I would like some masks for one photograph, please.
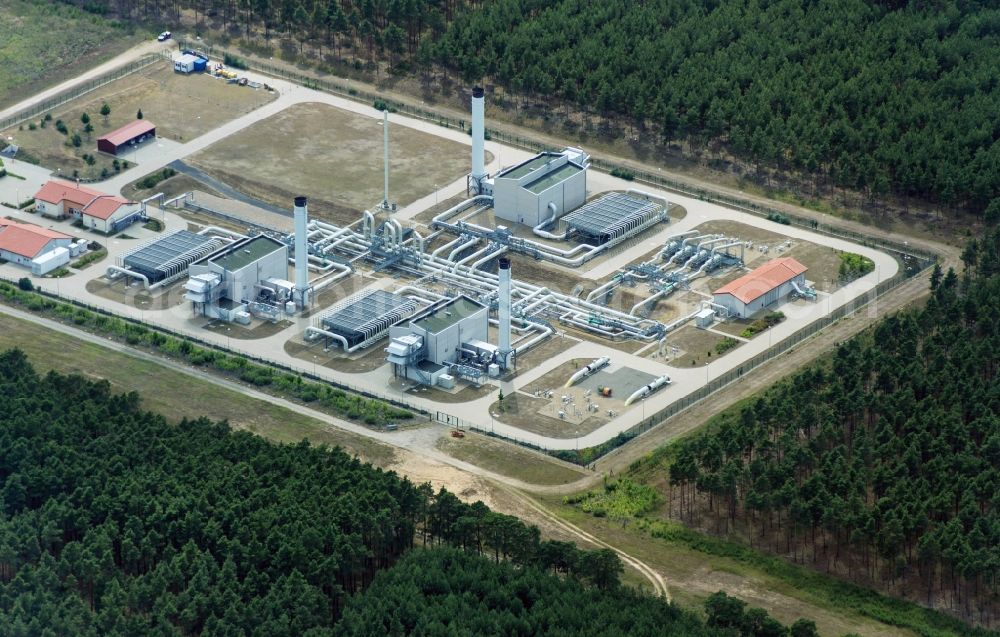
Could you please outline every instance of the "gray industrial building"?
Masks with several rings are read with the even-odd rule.
[[[188,267],[189,279],[185,285],[186,293],[185,298],[193,302],[196,310],[205,315],[226,320],[249,321],[249,311],[261,295],[268,292],[265,288],[266,281],[287,282],[289,268],[287,245],[266,235],[237,240],[226,248],[193,263]]]
[[[486,341],[488,336],[488,306],[465,296],[442,300],[426,308],[409,319],[390,327],[390,342],[386,349],[388,362],[392,364],[394,375],[411,379],[429,385],[453,386],[455,376],[479,383],[484,382],[489,368],[496,361],[497,348]],[[465,360],[475,364],[463,364]]]
[[[586,199],[586,174],[590,158],[584,151],[574,148],[568,148],[560,152],[543,152],[533,158],[499,172],[493,180],[492,189],[496,218],[519,223],[534,227],[545,221],[556,218],[582,205]]]

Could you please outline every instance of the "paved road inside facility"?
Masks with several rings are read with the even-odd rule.
[[[199,168],[192,166],[181,160],[175,160],[168,164],[168,167],[188,176],[210,187],[226,197],[277,214],[288,217],[292,217],[291,208],[283,209],[247,195],[223,182],[209,175]]]

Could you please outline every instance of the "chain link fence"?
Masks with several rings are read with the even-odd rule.
[[[232,339],[224,346],[204,340],[185,332],[180,332],[142,317],[138,319],[132,316],[59,295],[57,286],[56,291],[35,287],[34,292],[58,302],[65,303],[101,315],[116,318],[128,323],[141,326],[214,351],[242,356],[249,361],[301,376],[305,379],[330,385],[370,399],[376,399],[429,417],[428,411],[407,402],[402,394],[393,395],[377,392],[345,382],[329,380],[318,375],[316,366],[300,367],[271,359],[233,346]],[[1,279],[17,287],[19,280],[0,275]],[[55,317],[44,316],[49,319],[59,322]]]
[[[117,80],[136,72],[164,59],[160,54],[147,54],[140,58],[80,84],[30,106],[14,115],[0,121],[0,130],[5,130],[49,113],[56,108],[79,97]]]
[[[759,204],[751,200],[706,190],[647,171],[641,171],[601,158],[591,158],[592,165],[603,172],[619,171],[633,175],[634,181],[645,183],[673,192],[764,218],[779,214],[792,225],[803,227],[815,232],[892,253],[905,263],[901,271],[875,288],[807,325],[755,357],[711,380],[705,385],[661,410],[617,437],[626,440],[638,436],[737,380],[750,371],[785,352],[836,321],[852,314],[915,275],[936,263],[936,255],[888,238],[863,234]],[[237,57],[248,69],[353,100],[373,104],[380,100],[390,110],[450,128],[467,130],[467,121],[450,117],[438,112],[389,99],[378,93],[355,88],[336,80],[312,77],[277,65],[243,57],[222,47],[207,46],[207,54],[220,58],[229,55]],[[97,88],[170,56],[169,51],[152,54],[36,105],[0,123],[0,129],[16,125]],[[299,374],[305,377],[425,414],[425,410],[411,404],[402,396],[390,396],[342,382],[334,382],[317,376],[314,370],[292,366],[236,349],[221,347],[161,326],[155,326],[158,330],[216,350],[236,352],[250,360]],[[532,152],[559,150],[542,141],[501,130],[487,129],[488,139]],[[547,450],[529,442],[498,434],[493,430],[439,410],[432,418],[440,423],[497,437],[534,449]],[[60,299],[90,310],[136,323],[132,318],[74,300]],[[205,45],[180,42],[181,49],[192,47],[206,51]],[[607,453],[616,447],[608,447],[602,453]]]

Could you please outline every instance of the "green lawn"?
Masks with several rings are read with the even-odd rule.
[[[307,438],[315,444],[338,445],[368,461],[385,467],[394,458],[392,447],[333,427],[300,413],[205,382],[200,382],[188,375],[152,362],[98,346],[32,323],[0,314],[0,350],[18,347],[24,350],[39,373],[55,370],[64,373],[78,373],[89,377],[107,379],[117,392],[134,391],[141,393],[143,407],[164,414],[171,421],[202,416],[217,420],[227,420],[235,428],[243,428],[279,442],[297,442]]]
[[[8,106],[108,59],[151,35],[55,0],[3,0],[0,4],[0,107]]]

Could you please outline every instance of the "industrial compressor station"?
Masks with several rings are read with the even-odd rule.
[[[154,292],[180,281],[191,316],[243,326],[292,320],[302,347],[346,360],[379,360],[365,368],[366,382],[428,391],[460,396],[463,389],[508,383],[536,402],[530,408],[568,426],[599,416],[604,423],[681,383],[691,371],[668,373],[672,360],[683,356],[670,339],[683,327],[713,331],[738,345],[749,340],[741,325],[792,301],[816,304],[820,294],[806,279],[808,267],[784,252],[793,245],[790,239],[779,245],[740,237],[736,231],[686,226],[670,232],[685,212],[666,197],[627,185],[616,189],[588,187],[591,157],[579,147],[542,151],[487,173],[483,88],[471,90],[471,168],[465,178],[466,196],[416,222],[399,214],[389,192],[389,113],[382,111],[385,174],[383,199],[348,223],[337,224],[310,216],[307,196],[297,196],[292,203],[293,232],[254,227],[243,233],[214,225],[170,232],[121,253],[105,277]],[[572,367],[558,352],[533,361],[528,354],[555,338],[593,346],[573,356]],[[568,289],[546,284],[545,272],[563,273],[582,282]],[[517,385],[525,371],[543,363],[546,373]],[[327,295],[349,281],[356,288],[348,295]],[[663,303],[675,303],[684,311],[666,315]],[[689,356],[689,368],[708,363]],[[490,407],[490,418],[506,417]]]

